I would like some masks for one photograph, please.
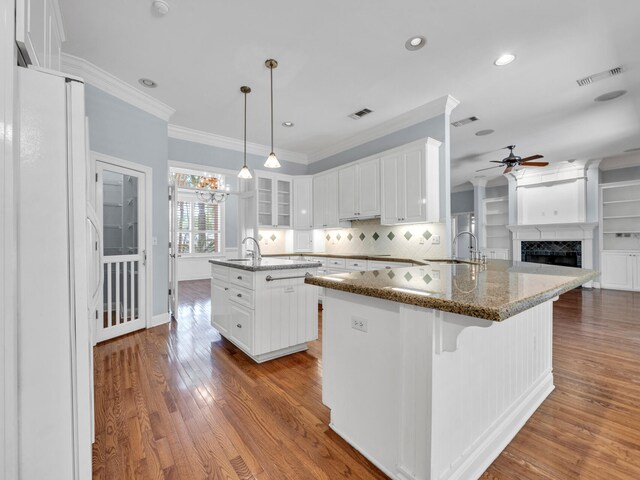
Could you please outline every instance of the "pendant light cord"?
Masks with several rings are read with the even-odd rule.
[[[243,167],[246,167],[246,155],[247,127],[247,92],[245,92],[244,95],[244,158]]]
[[[273,66],[270,67],[270,68],[271,100],[271,151],[273,154],[274,148],[274,124],[273,103]]]

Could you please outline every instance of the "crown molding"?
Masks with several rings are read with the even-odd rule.
[[[53,14],[58,30],[60,37],[61,44],[66,41],[66,36],[64,28],[64,23],[60,7],[58,0],[52,0],[53,4],[53,9],[52,7]]]
[[[442,114],[449,115],[454,108],[459,105],[460,101],[449,95],[447,95],[388,120],[374,127],[359,133],[347,139],[340,141],[325,149],[314,152],[309,155],[309,163],[314,163],[323,159],[361,145],[381,137],[395,132]]]
[[[168,122],[175,111],[173,108],[158,100],[152,96],[132,86],[88,61],[78,57],[63,53],[61,57],[62,63],[62,71],[82,78],[87,83],[134,106]]]
[[[197,130],[176,125],[170,124],[168,128],[168,134],[170,138],[193,142],[212,146],[235,151],[244,152],[244,146],[243,140]],[[278,149],[277,154],[280,160],[285,161],[307,165],[307,156],[301,153],[282,149]],[[272,149],[268,146],[255,143],[247,142],[247,153],[267,157]]]

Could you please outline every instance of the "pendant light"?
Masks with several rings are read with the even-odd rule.
[[[251,88],[247,86],[243,86],[239,89],[244,95],[244,160],[242,168],[238,174],[238,178],[243,179],[251,179],[252,177],[251,173],[247,166],[246,162],[247,146],[247,94],[251,92]]]
[[[268,157],[264,165],[265,167],[270,168],[280,168],[280,164],[274,152],[273,129],[274,129],[273,110],[273,69],[277,68],[278,63],[275,59],[269,59],[264,62],[266,66],[270,71],[270,76],[271,92],[270,96],[271,100],[271,152]]]

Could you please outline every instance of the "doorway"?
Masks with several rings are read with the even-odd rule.
[[[96,329],[96,342],[104,341],[146,327],[147,310],[146,267],[147,258],[146,245],[146,173],[141,171],[101,161],[96,161],[96,193],[99,219],[102,226],[103,270],[103,290],[102,315],[98,315]]]

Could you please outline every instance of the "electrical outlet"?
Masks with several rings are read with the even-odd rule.
[[[440,244],[440,236],[438,235],[433,235],[432,240],[432,244]]]
[[[354,317],[352,317],[351,324],[352,328],[366,333],[368,328],[367,321],[368,320],[360,318]]]
[[[431,277],[434,279],[440,279],[440,271],[438,270],[432,270],[431,273]]]

